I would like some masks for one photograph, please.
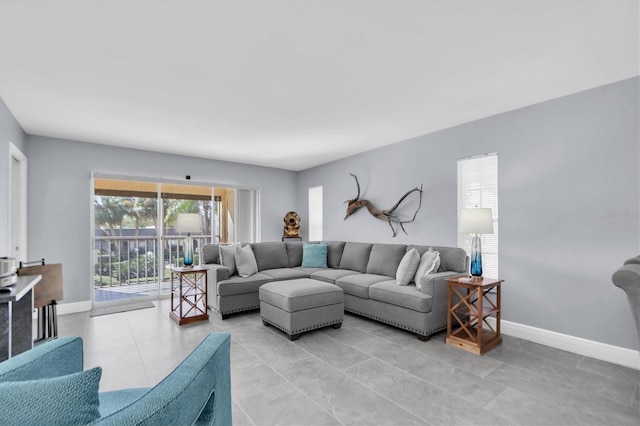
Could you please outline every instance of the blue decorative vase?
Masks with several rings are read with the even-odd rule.
[[[470,273],[472,277],[482,277],[483,272],[482,267],[481,244],[480,236],[476,236],[472,238],[471,257]]]
[[[193,264],[193,243],[192,238],[188,232],[185,242],[184,251],[184,257],[183,262],[185,267],[191,267]]]

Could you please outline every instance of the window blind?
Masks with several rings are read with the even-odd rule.
[[[458,160],[458,210],[466,208],[488,208],[492,209],[493,229],[493,234],[481,234],[483,272],[483,276],[490,278],[499,278],[498,256],[499,240],[498,178],[498,154],[488,154],[486,155]],[[470,255],[472,235],[468,234],[458,234],[458,247],[464,248]]]

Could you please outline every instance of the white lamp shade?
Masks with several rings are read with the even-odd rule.
[[[189,233],[199,234],[201,231],[201,219],[199,213],[179,213],[176,222],[175,231],[180,234]]]
[[[459,233],[476,234],[493,234],[492,212],[490,208],[473,208],[469,209],[461,209],[459,217]]]

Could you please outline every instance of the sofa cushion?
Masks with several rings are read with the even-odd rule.
[[[251,246],[247,245],[247,246],[240,248],[236,248],[235,257],[236,266],[239,276],[244,277],[248,277],[258,272],[257,264]]]
[[[279,268],[277,269],[268,269],[259,272],[262,274],[267,275],[271,277],[275,280],[286,280],[302,278],[308,278],[309,274],[303,270],[298,268]]]
[[[346,242],[345,245],[340,264],[340,269],[347,269],[365,273],[369,259],[369,257],[373,244],[367,243]]]
[[[388,280],[374,284],[369,289],[369,297],[372,299],[421,312],[426,313],[432,311],[432,297],[418,290],[414,285],[398,286],[395,281]]]
[[[397,285],[407,285],[414,280],[414,277],[420,263],[420,257],[417,250],[414,248],[412,248],[404,255],[398,267],[396,275],[396,279]]]
[[[290,267],[297,267],[301,266],[302,262],[303,254],[303,242],[286,242],[285,245],[289,262],[288,265]]]
[[[348,275],[336,280],[335,284],[341,288],[342,288],[345,294],[349,294],[363,298],[369,298],[369,288],[374,284],[392,279],[391,277],[372,274],[355,274],[353,275]]]
[[[306,268],[299,266],[292,269],[294,269],[299,270],[303,272],[309,277],[311,277],[312,274],[319,271],[324,271],[328,269],[326,268]]]
[[[219,247],[219,258],[220,264],[227,267],[229,271],[229,276],[233,275],[237,272],[235,261],[235,252],[236,248],[240,248],[242,246],[238,243],[234,244],[228,245],[227,246],[221,245]]]
[[[219,244],[206,244],[202,246],[201,253],[202,259],[202,263],[209,264],[220,264],[219,259]]]
[[[354,275],[358,275],[359,273],[355,271],[350,270],[336,269],[324,269],[326,270],[321,270],[311,273],[310,277],[314,279],[334,284],[336,280],[345,276]]]
[[[347,244],[343,241],[328,241],[328,253],[327,258],[328,268],[339,269],[344,250],[345,244]]]
[[[99,366],[85,371],[58,377],[42,379],[0,383],[0,424],[45,425],[58,424],[62,425],[81,424],[88,424],[100,418],[98,389],[102,371]]]
[[[259,271],[270,269],[285,268],[289,268],[289,260],[286,248],[285,243],[281,242],[267,242],[263,243],[254,243],[252,246],[256,259]]]
[[[328,247],[327,243],[319,243],[309,244],[305,243],[303,246],[303,254],[302,267],[323,268],[327,268],[327,255]]]
[[[271,276],[260,273],[258,273],[248,277],[244,278],[236,275],[227,280],[223,281],[217,283],[217,294],[220,296],[225,296],[258,292],[259,287],[263,284],[274,280]]]
[[[370,254],[366,269],[366,273],[395,277],[399,265],[403,257],[407,251],[406,245],[400,244],[373,244]]]

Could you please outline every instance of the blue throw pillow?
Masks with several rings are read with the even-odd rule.
[[[303,243],[303,254],[302,267],[315,268],[327,268],[327,243],[323,243],[311,244]]]
[[[70,425],[90,423],[100,418],[98,389],[102,371],[99,366],[86,371],[59,377],[36,380],[9,382],[0,382],[0,424],[5,425],[9,424],[32,425],[38,424],[47,425]]]

